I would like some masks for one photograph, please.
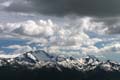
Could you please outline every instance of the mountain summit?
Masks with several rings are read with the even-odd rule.
[[[59,55],[57,56],[51,55],[48,53],[42,50],[36,50],[38,51],[33,51],[27,52],[23,54],[21,54],[17,56],[9,58],[1,57],[0,60],[0,77],[5,80],[10,80],[8,79],[15,80],[120,80],[120,64],[109,60],[107,61],[101,61],[95,57],[91,55],[89,55],[83,58],[66,57],[63,55]]]
[[[46,67],[50,68],[53,67],[57,69],[62,71],[62,68],[74,69],[80,71],[88,71],[93,70],[98,68],[102,69],[106,71],[118,71],[119,73],[120,69],[120,64],[109,60],[107,61],[101,61],[95,57],[91,55],[85,56],[87,57],[82,58],[78,59],[80,58],[68,57],[63,56],[65,55],[59,55],[57,56],[51,55],[48,53],[42,50],[36,50],[38,51],[33,51],[27,52],[25,53],[20,55],[13,58],[0,58],[0,66],[5,66],[10,65],[14,67],[14,66],[18,67],[21,66],[25,66],[32,69],[35,68],[33,69],[38,68]]]

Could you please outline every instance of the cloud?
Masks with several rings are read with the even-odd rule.
[[[114,43],[112,44],[111,44],[105,47],[100,49],[100,52],[103,53],[109,53],[118,52],[119,54],[120,50],[119,52],[120,48],[120,43]]]
[[[118,22],[112,25],[109,25],[109,27],[107,33],[112,34],[119,34],[120,32],[120,25],[119,20]]]
[[[73,20],[69,22],[66,26],[69,26],[71,28],[75,27],[74,28],[77,32],[79,30],[80,31],[84,31],[88,32],[89,31],[99,33],[106,33],[106,32],[108,29],[109,28],[108,25],[107,26],[105,21],[101,21],[101,19],[97,18],[88,17],[84,17],[82,18],[78,18]],[[75,29],[76,28],[78,29]]]
[[[0,31],[1,29],[1,34],[3,34],[4,36],[1,35],[1,39],[2,37],[4,38],[9,35],[14,38],[26,39],[30,41],[26,43],[29,45],[38,44],[35,46],[39,46],[44,45],[42,46],[47,47],[49,43],[51,47],[51,51],[53,51],[53,49],[58,49],[57,45],[58,46],[77,46],[75,45],[79,46],[83,44],[83,41],[88,40],[89,40],[89,36],[85,33],[81,31],[80,33],[78,29],[76,32],[75,28],[73,29],[72,30],[70,25],[68,29],[66,26],[64,26],[62,27],[55,23],[54,23],[50,20],[45,21],[43,20],[36,21],[30,20],[27,21],[15,23],[11,23],[1,24]],[[16,49],[20,48],[21,50],[21,46],[15,45],[7,47],[10,48],[14,48]],[[24,48],[23,45],[22,47]]]
[[[12,1],[3,1],[5,2],[1,2],[0,5],[4,7],[8,7],[14,2]]]
[[[23,22],[11,23],[1,24],[0,27],[1,34],[4,34],[9,35],[15,37],[25,39],[23,38],[34,40],[32,41],[36,41],[34,38],[36,39],[40,39],[42,41],[46,43],[48,42],[48,38],[50,40],[52,44],[56,45],[60,43],[58,42],[61,42],[60,45],[74,45],[79,44],[79,45],[85,40],[89,40],[92,34],[92,36],[94,36],[98,34],[104,34],[116,31],[116,29],[118,29],[120,28],[110,29],[113,28],[108,26],[107,23],[96,18],[87,17],[83,17],[78,19],[77,19],[67,22],[64,24],[62,24],[62,26],[57,23],[55,23],[51,20],[49,19],[45,21],[46,20],[40,20],[36,21],[32,20],[28,20]],[[114,25],[118,26],[118,23],[115,23],[110,26]],[[114,28],[114,26],[112,27]]]
[[[30,46],[26,45],[25,46],[23,45],[24,46],[18,45],[9,45],[11,46],[4,47],[2,48],[11,49],[15,49],[14,52],[10,53],[13,54],[19,54],[27,52],[33,50]]]
[[[33,36],[44,37],[48,37],[54,35],[54,30],[55,32],[54,28],[55,30],[55,25],[53,24],[51,20],[45,21],[41,20],[38,22],[37,23],[31,20],[30,20],[26,22],[21,24],[18,28],[15,29],[11,32],[17,33],[23,35]]]
[[[7,53],[3,50],[4,51],[0,50],[0,58],[4,58],[2,57],[7,58],[13,58],[18,56],[26,52],[34,50],[33,49],[33,48],[27,45],[10,45],[6,47],[1,47],[7,50],[8,49],[14,49],[14,51],[13,52],[9,52],[9,54]]]
[[[8,6],[8,2],[5,2],[3,3],[5,6],[5,10],[9,11],[22,12],[30,12],[34,10],[34,8],[31,3],[25,0],[13,0],[10,2],[9,0],[9,4]],[[6,4],[6,3],[7,3],[7,7]]]
[[[106,53],[112,52],[114,48],[116,51],[114,52],[118,52],[119,50],[119,45],[118,48],[113,44],[112,44],[112,40],[113,41],[119,42],[117,37],[112,36],[109,34],[108,36],[108,31],[110,31],[112,35],[112,30],[116,30],[118,28],[114,29],[111,29],[112,25],[114,25],[118,26],[119,22],[118,24],[119,21],[114,23],[114,21],[110,27],[110,22],[106,20],[106,21],[99,18],[86,17],[82,17],[72,20],[74,19],[69,19],[68,23],[67,21],[63,24],[62,25],[54,22],[51,20],[50,19],[46,20],[29,20],[12,23],[1,23],[0,28],[0,38],[8,38],[8,35],[10,38],[14,38],[21,39],[29,41],[22,45],[10,45],[5,49],[14,49],[16,50],[12,53],[21,53],[32,50],[34,46],[36,50],[37,49],[43,49],[47,51],[51,52],[51,54],[57,55],[62,54],[68,56],[73,56],[77,57],[82,56],[89,54],[99,56],[103,56],[105,52]],[[111,47],[105,44],[108,44],[108,41],[110,45],[113,45]],[[105,37],[106,36],[108,37]],[[97,44],[99,45],[96,45]]]
[[[120,5],[119,7],[120,1],[118,0],[110,0],[112,1],[106,0],[91,0],[93,1],[87,0],[50,0],[52,1],[46,0],[20,0],[22,1],[18,0],[16,1],[14,0],[14,4],[13,2],[9,7],[6,7],[7,10],[12,11],[16,11],[21,12],[19,11],[28,12],[37,12],[49,15],[66,15],[71,14],[84,15],[99,16],[112,16],[119,15],[120,11]]]
[[[5,52],[1,50],[0,53],[0,54],[4,54]]]
[[[85,38],[89,38],[90,34],[95,36],[94,32],[95,33],[97,33],[96,35],[97,37],[97,34],[113,34],[120,33],[119,25],[119,20],[118,20],[115,22],[108,20],[103,19],[103,21],[101,18],[85,17],[80,17],[78,18],[77,18],[73,20],[70,17],[70,19],[67,23],[67,21],[61,25],[62,24],[55,23],[51,20],[50,19],[46,20],[38,20],[36,21],[32,20],[28,20],[15,23],[7,23],[3,24],[3,23],[0,24],[0,28],[1,34],[6,34],[8,33],[12,35],[18,35],[23,37],[24,35],[24,39],[26,35],[26,37],[47,38],[51,37],[52,41],[54,41],[56,37],[56,36],[60,36],[57,38],[61,38],[58,40],[66,40],[68,38],[71,40],[75,40],[75,35],[77,40],[79,38],[79,41],[83,39],[84,40]],[[80,36],[80,38],[78,37]]]
[[[4,54],[0,54],[0,58],[14,58],[20,55],[21,54],[13,54],[15,55],[8,54],[2,53]]]

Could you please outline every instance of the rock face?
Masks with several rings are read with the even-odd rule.
[[[88,56],[83,58],[77,59],[73,57],[66,57],[62,55],[56,56],[51,55],[46,52],[42,50],[37,50],[39,51],[33,51],[27,52],[18,56],[17,56],[13,58],[7,58],[1,57],[0,60],[0,78],[2,78],[2,80],[38,80],[120,80],[120,64],[109,60],[107,61],[101,61],[96,58],[97,57],[92,56]]]

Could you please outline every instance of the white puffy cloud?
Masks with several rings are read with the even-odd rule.
[[[80,46],[84,44],[82,43],[86,40],[90,40],[88,35],[82,31],[76,31],[74,28],[72,31],[71,27],[69,28],[64,27],[64,26],[62,27],[57,24],[54,23],[50,20],[45,21],[43,20],[35,21],[31,20],[27,20],[29,21],[15,23],[11,23],[1,24],[0,31],[1,29],[1,34],[8,35],[9,35],[14,38],[27,39],[31,41],[27,42],[28,45],[35,43],[37,47],[38,46],[44,45],[44,47],[47,47],[49,43],[50,44],[51,50],[52,52],[53,50],[54,49],[59,50],[60,47],[58,46],[65,46],[63,47],[67,46],[65,47],[72,46]],[[7,47],[9,48],[13,48],[12,47],[19,49],[17,48],[21,49],[21,46],[15,45],[11,46]],[[5,37],[4,35],[3,37]]]
[[[78,45],[76,44],[81,45],[82,41],[86,39],[86,40],[89,39],[89,36],[85,33],[78,30],[79,31],[74,31],[71,29],[64,27],[63,28],[56,24],[55,24],[50,20],[46,21],[42,20],[38,21],[28,20],[28,21],[16,23],[8,23],[2,26],[1,24],[0,31],[1,29],[2,33],[7,33],[13,36],[13,37],[22,38],[29,38],[35,41],[36,40],[38,42],[39,39],[39,42],[44,43],[48,43],[48,40],[50,40],[51,45],[58,45],[60,43],[61,43],[60,45],[69,46]],[[35,39],[33,39],[34,37]]]
[[[37,22],[30,20],[29,21],[22,23],[21,23],[19,27],[13,30],[13,32],[18,34],[30,36],[34,36],[45,37],[52,36],[54,33],[54,29],[55,25],[53,24],[51,20],[45,21],[41,20]]]
[[[90,31],[95,32],[101,34],[107,33],[106,32],[108,29],[109,28],[104,21],[102,21],[98,18],[88,17],[84,17],[82,18],[78,18],[74,20],[71,20],[70,23],[66,24],[66,26],[71,27],[72,30],[74,26],[74,29],[78,32],[79,31],[86,31],[86,32]],[[71,19],[71,18],[70,17],[70,19]],[[97,20],[98,20],[98,21],[97,22]],[[76,28],[77,29],[75,29],[75,28]]]
[[[25,44],[25,46],[16,45],[12,45],[5,48],[17,49],[13,52],[16,53],[20,53],[32,50],[33,49],[29,46],[26,45],[33,45],[38,48],[43,49],[52,53],[57,54],[55,55],[61,54],[69,56],[76,56],[76,57],[85,55],[89,54],[98,56],[103,56],[102,52],[103,53],[108,53],[113,51],[113,49],[115,49],[117,53],[119,50],[119,46],[116,47],[114,44],[111,44],[112,41],[116,41],[119,42],[117,37],[114,37],[110,35],[107,35],[107,37],[105,37],[108,30],[110,29],[106,23],[102,21],[96,20],[96,18],[83,17],[83,18],[73,20],[66,22],[64,23],[66,24],[59,24],[55,23],[51,20],[29,20],[21,22],[13,23],[1,23],[0,28],[0,38],[17,38],[27,40],[29,41]],[[101,42],[100,45],[103,44],[105,44],[100,48],[96,45],[94,44]],[[110,41],[111,47],[106,45],[105,42],[107,43],[107,40]],[[92,35],[93,37],[90,36]]]

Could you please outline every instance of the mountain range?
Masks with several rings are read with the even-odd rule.
[[[64,55],[60,55],[56,56],[48,53],[42,50],[35,50],[37,51],[32,51],[21,54],[15,57],[9,58],[0,57],[0,77],[4,80],[41,80],[120,80],[120,63],[115,62],[110,60],[104,61],[99,60],[99,59],[92,55],[89,55],[85,57],[81,58],[75,58],[71,56],[72,57],[65,57]]]

